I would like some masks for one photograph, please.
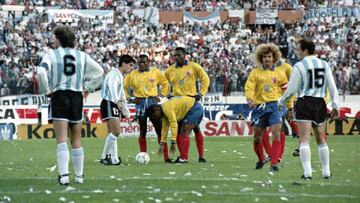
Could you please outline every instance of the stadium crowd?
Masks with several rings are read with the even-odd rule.
[[[180,46],[186,47],[190,58],[203,66],[210,78],[210,93],[221,92],[226,95],[230,95],[234,92],[243,92],[246,79],[253,66],[251,55],[258,44],[266,42],[272,42],[280,46],[283,56],[292,66],[297,60],[295,53],[295,39],[302,37],[310,37],[317,42],[317,53],[320,58],[325,59],[330,63],[340,93],[347,94],[360,94],[360,20],[353,18],[333,18],[329,21],[322,19],[305,20],[304,22],[288,24],[278,21],[272,26],[254,26],[228,20],[222,23],[214,23],[192,24],[186,23],[153,25],[134,15],[129,7],[145,7],[148,1],[129,0],[125,1],[44,1],[22,1],[24,5],[43,5],[60,6],[68,8],[101,8],[114,9],[115,13],[114,24],[103,26],[99,20],[88,21],[80,19],[76,29],[77,39],[79,48],[92,56],[96,61],[100,62],[105,72],[116,66],[117,57],[122,54],[128,54],[135,56],[146,54],[150,57],[152,65],[162,70],[166,69],[173,61],[171,54],[173,49]],[[53,47],[54,38],[51,34],[55,22],[49,22],[45,13],[32,8],[26,12],[18,19],[0,17],[0,74],[1,96],[30,93],[36,93],[36,86],[34,76],[36,68],[45,52]],[[228,8],[256,8],[261,3],[271,6],[270,1],[233,0],[223,1],[165,1],[150,1],[150,5],[167,10],[184,9],[197,10],[199,4],[204,4],[207,11],[209,6]],[[312,6],[324,6],[339,5],[345,1],[322,1],[324,4],[312,4],[316,1],[278,0],[272,2],[278,5],[288,5],[279,8],[293,9]],[[359,1],[354,1],[354,5],[360,5]]]

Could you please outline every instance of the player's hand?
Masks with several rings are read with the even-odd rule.
[[[170,147],[170,151],[173,155],[176,151],[176,142],[172,142]]]
[[[286,118],[288,121],[292,121],[294,118],[294,110],[292,109],[288,109],[287,113]]]
[[[165,143],[161,142],[160,142],[159,146],[158,155],[162,155],[164,151],[164,149]]]
[[[251,109],[256,107],[256,105],[254,101],[250,99],[247,99],[247,102],[248,104]]]
[[[85,89],[83,92],[83,96],[85,103],[87,100],[87,98],[89,94],[89,92]]]
[[[202,95],[200,94],[196,94],[195,96],[195,100],[198,101],[200,101],[202,99]]]
[[[330,120],[332,120],[339,117],[339,110],[335,109],[332,109],[330,113]]]

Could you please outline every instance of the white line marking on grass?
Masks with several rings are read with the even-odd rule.
[[[358,196],[350,195],[343,195],[339,194],[331,195],[321,195],[306,193],[279,193],[267,192],[263,193],[244,191],[246,192],[203,192],[202,196],[206,195],[227,196],[252,196],[259,197],[257,196],[270,197],[283,197],[296,198],[301,197],[314,198],[325,199],[340,198],[353,199],[358,198]],[[113,193],[113,190],[100,190],[96,191],[86,190],[77,190],[69,192],[71,194],[79,194],[100,193],[97,191],[101,191],[101,193]],[[0,191],[0,195],[2,193],[9,195],[32,194],[39,194],[44,193],[41,191],[28,192],[26,191],[12,191],[4,192]],[[139,193],[143,194],[145,193],[149,194],[153,193],[152,191],[142,190],[121,190],[120,193]],[[175,194],[173,193],[182,194],[195,194],[194,191],[177,191],[170,190],[166,191],[162,191],[162,193],[169,194]],[[58,191],[54,191],[54,193],[59,194],[68,193],[60,190]]]

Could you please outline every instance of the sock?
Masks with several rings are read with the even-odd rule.
[[[185,156],[184,151],[184,146],[183,148],[184,144],[184,139],[183,139],[185,136],[181,134],[178,134],[177,137],[177,144],[180,155],[180,158],[183,159],[184,159]]]
[[[179,134],[178,133],[176,141],[179,152],[181,153],[182,142],[182,138],[180,137],[183,135]]]
[[[199,132],[195,133],[195,139],[197,147],[198,153],[199,158],[203,158],[204,146],[204,139],[202,134],[200,130]]]
[[[115,164],[117,164],[120,160],[119,161],[118,148],[117,139],[116,139],[113,144],[113,146],[110,151],[112,163]]]
[[[271,149],[272,149],[271,156],[271,165],[277,164],[281,151],[281,145],[280,140],[274,140],[273,138]]]
[[[289,122],[289,123],[292,129],[293,133],[294,134],[298,135],[298,129],[297,125],[295,121],[293,121]]]
[[[100,158],[105,159],[106,157],[106,155],[110,154],[110,152],[112,148],[114,143],[117,139],[117,137],[110,132],[107,137],[105,141],[104,148],[103,147],[102,157]]]
[[[326,176],[329,177],[331,173],[330,174],[329,161],[329,151],[328,147],[326,143],[322,144],[321,143],[318,147],[319,157],[321,163],[322,169],[322,174],[324,178]]]
[[[265,149],[266,153],[270,156],[271,156],[271,146],[269,140],[269,132],[270,134],[269,130],[266,130],[264,133],[262,140],[262,143]]]
[[[304,176],[307,177],[312,177],[311,159],[311,154],[310,147],[308,143],[301,143],[300,146],[299,150],[300,152],[300,160],[302,164],[304,172]]]
[[[183,153],[184,155],[182,159],[187,160],[188,160],[189,151],[190,139],[189,135],[185,135],[184,137],[183,135],[182,145],[183,143]]]
[[[82,147],[76,149],[72,149],[72,158],[73,164],[75,175],[76,176],[81,176],[83,175],[84,161],[84,152]]]
[[[280,138],[280,144],[281,148],[279,158],[282,159],[282,154],[283,156],[285,146],[286,136],[284,131],[281,131]]]
[[[262,161],[266,160],[265,159],[263,151],[263,146],[262,142],[258,143],[257,144],[254,140],[253,145],[253,147],[256,154],[258,158],[258,160]]]
[[[67,144],[68,143],[59,143],[61,144],[57,144],[57,164],[59,171],[59,173],[60,175],[69,174],[69,166],[68,168],[69,162],[69,150]]]
[[[147,148],[146,137],[143,137],[139,136],[138,141],[140,148],[140,152],[147,152]]]
[[[164,148],[163,154],[164,158],[164,160],[168,160],[169,159],[169,155],[167,143],[165,143]],[[160,144],[161,138],[162,137],[158,136],[158,144]]]

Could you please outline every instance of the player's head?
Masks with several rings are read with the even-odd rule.
[[[141,55],[139,55],[137,63],[140,71],[145,71],[149,70],[149,57],[147,55],[143,54]]]
[[[146,116],[150,118],[151,120],[156,119],[160,119],[163,115],[163,113],[161,105],[153,105],[149,107],[146,111]]]
[[[267,43],[269,44],[262,44],[257,47],[255,51],[254,56],[255,63],[259,66],[271,67],[273,65],[278,63],[281,57],[281,53],[279,47],[272,43]]]
[[[185,48],[181,47],[177,47],[176,49],[175,47],[175,54],[174,52],[175,62],[180,66],[181,66],[185,64],[185,60],[186,52]]]
[[[301,59],[305,57],[305,56],[312,55],[315,53],[315,43],[310,39],[301,39],[297,44],[296,52],[297,56]]]
[[[127,73],[131,71],[135,63],[136,62],[134,58],[127,54],[123,55],[121,55],[119,59],[119,68],[123,70],[125,74],[126,73]]]
[[[60,44],[61,47],[66,48],[73,48],[75,47],[75,43],[76,37],[73,29],[72,28],[72,27],[64,25],[59,25],[54,28],[54,34],[56,38]]]

